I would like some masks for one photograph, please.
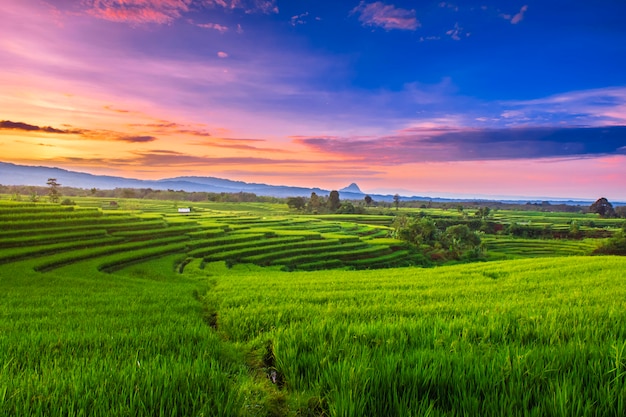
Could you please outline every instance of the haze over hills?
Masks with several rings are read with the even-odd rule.
[[[9,185],[45,186],[48,178],[55,178],[63,186],[89,189],[93,188],[104,189],[127,188],[150,188],[156,190],[181,190],[189,192],[235,193],[242,192],[253,193],[260,196],[287,197],[309,197],[313,191],[322,196],[328,195],[331,191],[318,188],[297,187],[244,182],[212,177],[190,176],[184,176],[154,180],[145,180],[103,175],[97,175],[81,172],[72,171],[54,167],[30,166],[0,162],[0,185]],[[401,196],[402,201],[422,201],[445,202],[475,201],[526,202],[535,202],[546,201],[576,205],[588,205],[592,200],[534,199],[505,200],[501,199],[442,198],[425,196]],[[367,194],[362,191],[355,182],[339,190],[342,199],[351,200],[362,200]],[[376,201],[393,202],[393,194],[368,194]]]

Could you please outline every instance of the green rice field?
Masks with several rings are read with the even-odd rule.
[[[0,415],[17,416],[613,416],[626,415],[626,257],[590,255],[602,239],[537,239],[485,234],[486,257],[483,262],[422,268],[420,254],[406,243],[389,237],[392,217],[388,214],[306,216],[290,213],[286,206],[267,204],[194,203],[191,215],[178,214],[174,202],[127,201],[112,210],[106,201],[84,198],[77,206],[0,202]],[[566,227],[573,217],[501,212],[498,221]],[[582,215],[575,220],[609,232],[620,224]],[[452,217],[460,214],[433,210],[432,216]]]

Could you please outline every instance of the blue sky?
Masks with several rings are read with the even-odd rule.
[[[4,24],[0,29],[0,153],[6,162],[57,166],[91,172],[146,178],[160,178],[179,175],[203,175],[277,184],[339,188],[356,181],[365,191],[401,192],[419,194],[481,196],[537,196],[626,199],[623,183],[626,172],[626,36],[625,1],[398,1],[164,0],[4,0],[0,6]]]

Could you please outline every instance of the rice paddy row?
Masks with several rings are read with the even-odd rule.
[[[266,216],[242,212],[222,212],[202,207],[187,215],[175,214],[173,206],[160,202],[154,206],[142,202],[141,211],[103,210],[98,208],[3,202],[0,206],[0,221],[4,232],[0,244],[0,264],[30,258],[41,258],[33,264],[35,269],[42,270],[53,269],[59,266],[94,258],[102,259],[102,268],[110,270],[147,259],[167,255],[169,250],[173,253],[185,254],[191,258],[204,258],[204,262],[225,261],[230,265],[241,263],[254,263],[261,266],[278,265],[290,270],[309,270],[347,267],[361,269],[414,265],[423,262],[417,253],[403,242],[388,238],[392,217],[385,215],[291,216],[278,215]],[[597,240],[562,240],[524,239],[503,235],[485,235],[484,240],[488,259],[507,259],[525,257],[588,255],[597,245]],[[436,210],[428,214],[444,221],[464,219],[460,212]],[[552,227],[557,228],[567,226],[567,217],[548,215],[526,217],[537,220],[549,218],[556,221]],[[522,213],[511,212],[506,215],[497,212],[500,221],[514,222]]]
[[[265,369],[268,378],[287,396],[287,408],[293,415],[336,416],[513,416],[577,416],[622,415],[626,414],[626,287],[623,282],[626,259],[617,257],[565,257],[472,264],[428,269],[413,268],[355,272],[343,271],[275,273],[236,267],[228,272],[220,262],[204,266],[192,261],[184,273],[208,277],[215,284],[212,294],[215,327],[224,339],[248,346]]]
[[[483,239],[485,245],[489,254],[490,259],[511,259],[535,257],[573,256],[582,255],[590,255],[598,246],[598,241],[593,239],[575,240],[526,239],[506,236],[491,236]]]
[[[147,203],[133,211],[4,203],[0,206],[0,347],[0,415],[59,416],[170,416],[174,415],[219,416],[464,416],[589,416],[626,414],[626,296],[624,282],[625,258],[572,256],[593,246],[595,241],[519,239],[503,236],[484,238],[491,252],[501,257],[567,256],[474,264],[429,269],[409,268],[369,271],[298,271],[302,269],[366,268],[411,264],[416,254],[385,234],[390,216],[287,216],[268,207],[245,206],[258,211],[226,212],[203,206],[189,215],[177,214],[171,203],[152,210]]]
[[[203,258],[204,262],[225,261],[230,265],[242,262],[266,266],[278,265],[290,270],[335,267],[368,268],[408,265],[414,263],[415,254],[404,249],[403,242],[390,240],[376,241],[388,234],[385,226],[306,218],[267,217],[198,211],[191,215],[155,213],[150,211],[137,213],[44,205],[11,204],[6,202],[0,205],[0,223],[5,231],[0,241],[0,264],[29,259],[35,270],[47,271],[77,262],[94,259],[101,260],[100,269],[110,271],[145,260],[176,253],[193,258]]]

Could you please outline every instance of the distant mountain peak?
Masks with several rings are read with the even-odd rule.
[[[358,185],[355,183],[351,183],[350,185],[338,191],[344,192],[359,193],[363,193],[360,189]]]

